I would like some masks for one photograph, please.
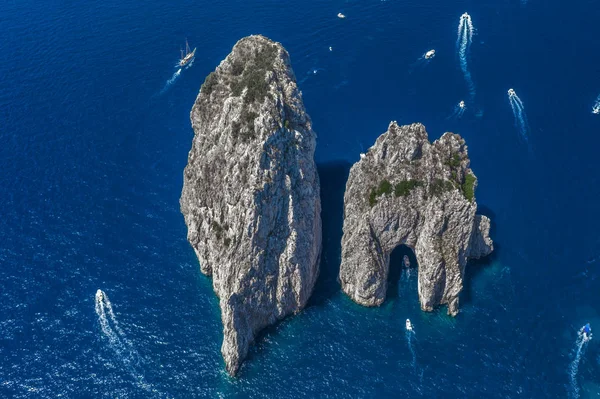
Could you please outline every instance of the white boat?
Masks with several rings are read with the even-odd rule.
[[[459,103],[459,107],[464,109],[465,107],[465,103],[464,101],[460,101]]]
[[[592,112],[594,114],[600,114],[600,105],[598,105],[593,107]]]
[[[428,51],[427,51],[424,56],[425,59],[430,59],[434,57],[435,55],[435,50],[433,49]]]
[[[411,321],[408,319],[406,319],[406,330],[411,332],[413,331],[413,327]]]
[[[338,18],[344,19],[345,17],[345,15],[341,13],[338,13]]]
[[[195,55],[196,48],[195,47],[193,51],[190,51],[190,47],[186,38],[186,45],[185,54],[183,50],[181,50],[181,58],[179,62],[179,66],[182,67],[186,66],[188,64],[194,59]]]
[[[508,93],[509,97],[513,97],[516,96],[516,91],[515,93],[514,88],[513,90],[512,88],[508,90]]]

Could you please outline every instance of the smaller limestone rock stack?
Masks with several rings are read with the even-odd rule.
[[[301,310],[309,298],[317,278],[321,244],[320,193],[319,180],[314,159],[316,136],[304,107],[287,52],[281,45],[261,36],[251,36],[240,40],[227,57],[206,79],[191,111],[191,122],[195,134],[184,173],[184,184],[179,204],[189,231],[187,237],[199,260],[202,272],[213,277],[213,289],[220,299],[224,338],[221,350],[229,373],[236,374],[257,332],[276,321]]]
[[[390,253],[398,246],[404,244],[415,252],[418,265],[418,289],[422,310],[430,311],[439,305],[446,304],[450,315],[458,314],[458,296],[462,289],[465,266],[469,258],[480,258],[492,252],[493,245],[489,235],[490,221],[486,216],[478,215],[475,194],[477,179],[471,169],[465,142],[458,134],[446,133],[433,143],[429,142],[424,126],[420,124],[401,126],[392,121],[387,131],[378,138],[375,144],[352,168],[348,179],[344,201],[344,220],[342,244],[342,260],[339,277],[343,291],[357,303],[367,306],[379,306],[386,298]]]

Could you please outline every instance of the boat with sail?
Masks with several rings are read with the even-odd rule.
[[[181,51],[181,58],[179,62],[179,67],[183,67],[187,65],[193,60],[195,56],[196,48],[192,49],[191,51],[187,38],[186,40],[186,44],[185,53],[183,49]]]

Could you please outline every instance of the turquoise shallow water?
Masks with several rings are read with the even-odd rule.
[[[600,89],[596,20],[600,17],[600,8],[595,2],[521,1],[371,1],[307,2],[89,1],[85,4],[8,0],[0,14],[0,243],[0,396],[7,397],[349,397],[470,397],[515,398],[595,397],[599,391],[600,352],[595,340],[582,347],[577,361],[577,329],[587,321],[600,328],[598,267],[600,261],[598,160],[600,118],[590,112]],[[204,77],[227,55],[237,38],[258,32],[282,43],[288,50],[319,140],[316,154],[322,185],[324,242],[321,275],[307,309],[262,333],[237,379],[228,378],[219,352],[222,338],[219,309],[209,278],[201,275],[177,204],[192,134],[188,114]],[[344,183],[350,167],[393,119],[401,123],[424,122],[432,140],[451,130],[466,137],[474,170],[481,181],[476,194],[481,211],[492,217],[496,252],[490,259],[469,264],[461,314],[453,320],[442,310],[423,314],[418,307],[416,269],[408,276],[399,269],[403,249],[393,253],[390,297],[379,309],[360,308],[340,292],[338,281]],[[459,17],[468,10],[475,29],[467,64],[476,91],[472,101],[456,49]],[[102,289],[111,300],[114,317],[105,312],[113,337],[107,336],[93,305],[96,289]],[[506,92],[512,86],[518,93],[529,121],[526,137],[518,129]],[[179,48],[186,36],[199,53],[192,67],[174,76]],[[468,101],[463,118],[449,118],[460,99]],[[404,331],[404,319],[411,318],[417,334],[409,339]],[[417,61],[430,47],[437,55],[429,64]]]

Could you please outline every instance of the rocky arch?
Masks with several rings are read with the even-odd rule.
[[[367,306],[378,306],[385,300],[391,252],[399,245],[405,245],[414,251],[418,264],[418,291],[421,308],[426,311],[432,311],[436,306],[446,304],[450,315],[458,314],[458,296],[463,287],[464,268],[468,259],[488,255],[492,250],[492,242],[489,236],[489,218],[476,214],[477,204],[474,196],[477,180],[469,165],[467,148],[463,139],[458,135],[447,133],[433,143],[429,142],[424,126],[417,124],[400,127],[393,121],[388,129],[352,168],[347,184],[344,205],[344,234],[342,240],[342,261],[340,269],[340,281],[343,291],[357,303]]]

